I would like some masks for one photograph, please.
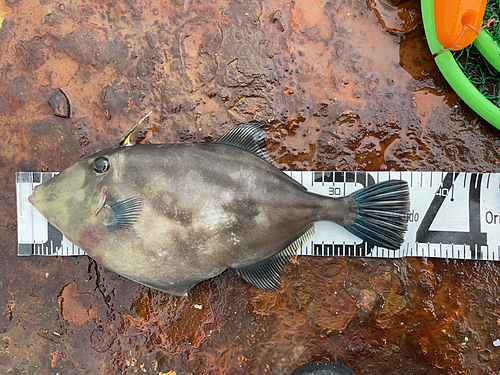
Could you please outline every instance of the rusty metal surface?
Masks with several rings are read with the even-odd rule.
[[[343,362],[360,374],[496,374],[500,368],[500,349],[492,344],[500,336],[499,263],[413,259],[387,260],[300,257],[286,267],[282,287],[276,294],[255,289],[230,271],[195,287],[187,298],[173,297],[130,282],[97,265],[91,258],[16,257],[15,171],[59,171],[95,151],[113,145],[123,132],[150,110],[154,111],[136,142],[205,142],[237,125],[255,119],[269,120],[270,155],[283,170],[398,170],[499,171],[500,132],[479,119],[450,89],[433,63],[425,41],[418,2],[294,0],[147,1],[137,0],[39,2],[0,0],[0,168],[3,177],[0,181],[0,374],[287,374],[308,361],[325,359]]]

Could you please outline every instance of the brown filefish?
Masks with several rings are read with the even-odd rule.
[[[71,241],[106,268],[135,281],[171,294],[183,296],[196,284],[232,268],[247,281],[262,289],[275,290],[279,286],[283,267],[312,234],[315,221],[328,220],[341,225],[364,241],[387,249],[400,249],[407,226],[406,215],[409,209],[408,185],[405,181],[390,180],[366,187],[346,197],[335,198],[314,194],[272,164],[266,151],[265,123],[250,123],[235,128],[212,142],[200,144],[147,144],[128,147],[130,135],[137,125],[124,135],[115,146],[83,159],[34,189],[29,199],[39,212]]]

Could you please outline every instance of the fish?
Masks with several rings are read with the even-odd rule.
[[[111,148],[102,150],[77,162],[46,182],[36,186],[28,200],[46,219],[97,262],[115,273],[150,287],[173,295],[184,296],[198,283],[218,275],[231,267],[242,278],[261,289],[275,291],[280,287],[283,268],[301,246],[314,234],[314,222],[325,220],[334,222],[370,244],[389,249],[400,249],[407,227],[407,214],[409,210],[409,194],[407,181],[388,180],[365,187],[346,197],[336,198],[313,193],[272,164],[266,145],[266,122],[255,122],[235,127],[215,140],[206,143],[130,144],[130,137],[140,121]]]

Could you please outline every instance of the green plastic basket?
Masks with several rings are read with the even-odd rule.
[[[447,50],[440,44],[436,36],[434,14],[434,0],[422,0],[421,4],[424,28],[430,50],[433,55],[442,51],[444,51],[435,56],[435,61],[442,74],[453,89],[469,107],[470,107],[479,115],[495,127],[500,129],[500,108],[495,105],[483,96],[469,80],[459,67],[451,52]],[[474,43],[480,52],[496,69],[500,71],[500,48],[490,35],[488,31],[481,29]]]

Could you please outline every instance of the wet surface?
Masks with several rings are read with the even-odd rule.
[[[113,143],[146,113],[153,110],[136,142],[207,142],[244,121],[268,120],[271,157],[284,170],[392,170],[499,171],[500,132],[477,117],[448,87],[430,56],[425,41],[418,2],[358,1],[193,1],[173,0],[153,3],[148,1],[68,2],[0,0],[0,125],[0,167],[5,177],[0,182],[0,258],[0,373],[5,374],[135,374],[289,374],[297,367],[311,360],[341,361],[360,374],[496,374],[500,366],[500,348],[492,345],[500,336],[500,264],[489,262],[467,262],[409,258],[400,260],[300,257],[286,267],[282,287],[275,293],[257,290],[230,271],[196,286],[187,297],[174,297],[131,282],[103,268],[87,257],[69,258],[16,257],[15,171],[57,171]]]

